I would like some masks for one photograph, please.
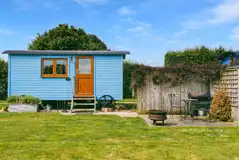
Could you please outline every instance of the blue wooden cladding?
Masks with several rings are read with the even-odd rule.
[[[75,76],[75,64],[76,56],[80,56],[82,55],[56,54],[36,54],[9,54],[8,63],[9,67],[8,84],[8,96],[17,95],[31,95],[39,98],[42,100],[72,100],[72,79],[68,81],[64,78],[43,78],[41,72],[41,58],[68,58],[68,77],[73,78],[71,77]],[[90,55],[94,57],[94,94],[97,99],[104,95],[110,95],[117,100],[123,99],[123,60],[125,55],[121,54],[115,55],[97,55]]]
[[[122,56],[95,56],[95,88],[95,94],[98,98],[99,97],[103,95],[110,95],[116,99],[122,99],[123,97],[123,60]]]

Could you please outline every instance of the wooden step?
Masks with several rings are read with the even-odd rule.
[[[90,95],[75,95],[72,97],[77,98],[95,98],[95,96],[94,95],[88,96]]]
[[[95,98],[93,97],[74,97],[73,100],[95,100]]]
[[[95,104],[93,103],[97,104],[97,102],[96,101],[92,102],[94,101],[88,102],[81,102],[77,101],[79,102],[73,101],[74,104]],[[68,102],[68,104],[71,104],[71,102]]]
[[[94,109],[73,109],[73,112],[82,111],[94,111]]]
[[[95,105],[95,103],[75,103],[74,101],[73,105],[75,106],[79,105],[77,106],[81,105],[85,105],[83,106],[88,105]]]

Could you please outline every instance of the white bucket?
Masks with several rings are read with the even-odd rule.
[[[204,116],[204,111],[203,110],[199,110],[198,112],[199,116]]]
[[[47,112],[51,112],[51,106],[49,105],[46,106]]]

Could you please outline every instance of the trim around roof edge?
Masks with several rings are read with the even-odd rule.
[[[128,51],[105,51],[101,50],[103,51],[98,50],[96,51],[92,50],[90,51],[74,50],[7,50],[1,53],[4,54],[95,54],[112,55],[123,55],[130,54],[130,52]]]

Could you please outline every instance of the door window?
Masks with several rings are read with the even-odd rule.
[[[91,59],[78,59],[78,74],[90,74],[91,72]]]

